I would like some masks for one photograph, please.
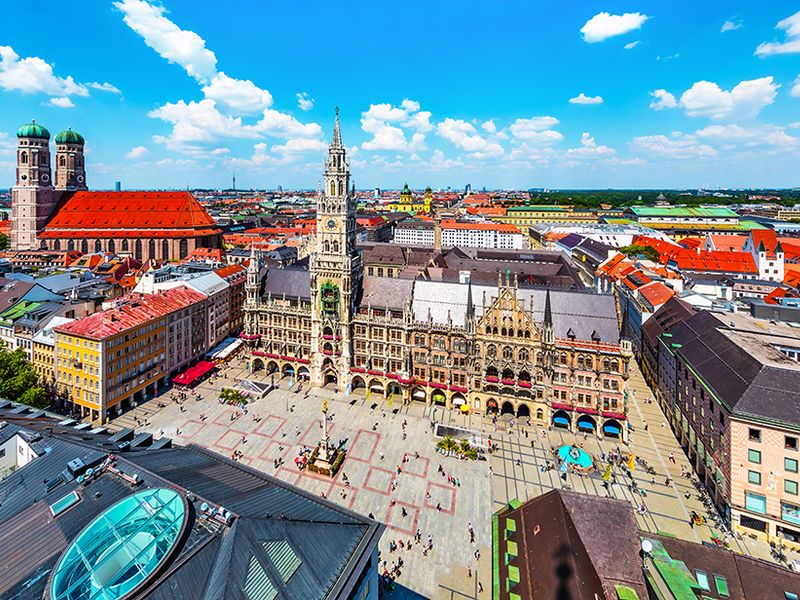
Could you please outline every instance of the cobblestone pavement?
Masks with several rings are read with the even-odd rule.
[[[281,388],[248,405],[248,413],[232,420],[236,408],[218,403],[216,391],[242,377],[269,382],[269,376],[251,377],[237,362],[220,377],[202,383],[196,388],[204,400],[187,399],[181,407],[169,399],[170,393],[144,404],[112,421],[112,427],[130,427],[173,438],[176,444],[198,444],[230,457],[235,450],[244,453],[241,462],[292,483],[365,515],[370,515],[387,525],[380,547],[381,557],[390,564],[402,557],[404,565],[394,593],[388,598],[490,598],[491,581],[490,518],[492,510],[488,461],[463,461],[437,454],[431,428],[431,419],[464,425],[471,421],[439,409],[434,413],[423,405],[404,406],[362,396],[345,397],[330,390],[313,390],[308,398],[286,390],[288,381],[281,381]],[[339,474],[333,479],[297,469],[293,461],[303,445],[316,446],[322,435],[322,398],[329,398],[328,434],[333,443],[346,439],[347,458]],[[389,552],[389,542],[401,540],[412,548]],[[433,539],[433,550],[424,557],[422,550],[429,534]],[[475,529],[475,544],[469,542],[468,524]],[[422,544],[412,543],[417,528],[422,534]],[[402,438],[402,423],[405,419],[407,439]],[[458,480],[458,485],[448,483],[447,474]],[[277,458],[285,461],[277,469],[273,463]],[[438,473],[439,464],[447,475]],[[159,410],[158,401],[167,405]]]
[[[158,400],[150,401],[114,420],[112,427],[132,427],[172,438],[178,444],[196,443],[230,457],[237,450],[243,453],[242,462],[387,524],[381,544],[381,558],[392,564],[401,555],[405,565],[394,593],[389,598],[439,598],[452,600],[491,597],[491,514],[513,498],[528,499],[564,485],[584,493],[615,496],[647,509],[636,517],[641,530],[666,532],[696,542],[723,536],[708,525],[689,527],[689,511],[706,514],[690,479],[680,477],[681,468],[690,466],[656,403],[644,402],[651,396],[637,368],[629,379],[631,435],[629,447],[609,439],[584,438],[560,429],[549,431],[517,423],[512,428],[504,416],[495,427],[489,419],[417,404],[388,406],[383,399],[335,394],[332,390],[314,389],[308,397],[287,391],[288,380],[280,381],[280,388],[249,405],[247,414],[232,419],[237,409],[217,403],[217,391],[243,378],[270,382],[270,376],[249,374],[238,361],[196,388],[203,400],[186,400],[182,408],[165,395],[158,399],[167,405],[158,409]],[[635,453],[656,470],[655,479],[638,466],[633,475],[642,493],[630,490],[628,477],[615,468],[617,483],[605,490],[600,477],[569,474],[565,483],[556,470],[542,472],[541,467],[552,458],[551,445],[580,444],[595,457],[617,448]],[[490,434],[496,449],[489,461],[461,461],[436,454],[430,423],[434,421]],[[332,442],[345,441],[349,453],[341,472],[333,479],[298,470],[292,461],[303,445],[314,446],[322,435],[322,398],[329,398],[329,434]],[[733,550],[769,560],[769,546],[746,538],[729,540]],[[434,550],[424,557],[421,543],[389,553],[389,541],[410,540],[419,528],[424,542],[432,535]],[[439,464],[461,484],[453,486],[438,470]],[[467,529],[470,522],[475,530],[475,544],[470,543]],[[407,439],[402,439],[402,423],[405,419]],[[277,469],[274,460],[284,459]]]

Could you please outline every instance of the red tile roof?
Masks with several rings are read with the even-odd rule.
[[[687,270],[701,272],[737,273],[754,274],[759,273],[751,254],[746,252],[715,250],[689,249],[656,239],[645,236],[638,236],[632,243],[636,245],[645,245],[653,247],[659,252],[661,263],[669,264],[681,270]]]
[[[169,314],[206,299],[205,295],[183,286],[150,295],[140,294],[132,294],[119,299],[126,303],[121,306],[93,314],[56,328],[56,332],[69,335],[74,335],[95,340],[101,340],[133,328],[138,327],[155,319]]]
[[[654,308],[656,308],[663,304],[676,293],[673,290],[664,284],[658,281],[654,281],[639,288],[638,293]]]
[[[168,238],[193,237],[217,234],[221,231],[211,217],[189,192],[105,192],[79,191],[69,196],[61,205],[40,236],[44,238],[64,238],[147,237]]]

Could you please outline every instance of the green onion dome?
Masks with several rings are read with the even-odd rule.
[[[34,138],[48,140],[50,139],[50,133],[46,128],[36,123],[34,119],[30,123],[23,125],[17,130],[17,138]]]
[[[56,144],[73,144],[84,145],[85,141],[82,135],[69,129],[59,133],[55,138]]]

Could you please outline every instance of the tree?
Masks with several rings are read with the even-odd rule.
[[[619,248],[619,251],[629,257],[635,258],[643,255],[646,259],[656,263],[660,261],[660,253],[653,247],[644,245],[635,244],[626,246]]]
[[[0,250],[4,250],[8,248],[9,246],[9,242],[8,238],[9,237],[4,234],[0,233]]]
[[[45,389],[41,386],[38,375],[28,361],[24,351],[20,349],[12,352],[2,349],[0,353],[0,397],[29,405],[35,408],[47,408],[49,404],[49,399]]]

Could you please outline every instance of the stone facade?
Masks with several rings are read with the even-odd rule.
[[[557,292],[564,316],[572,299],[583,305],[608,298],[613,325],[603,338],[594,331],[578,337],[568,325],[556,336],[550,291],[520,289],[511,274],[499,275],[497,287],[473,287],[470,277],[462,283],[440,284],[388,277],[364,276],[360,255],[355,246],[355,203],[349,191],[349,173],[337,121],[325,168],[324,188],[318,195],[316,251],[312,254],[308,272],[300,268],[273,269],[261,268],[258,253],[253,249],[247,275],[244,337],[248,342],[251,368],[307,380],[316,386],[332,385],[348,394],[367,394],[404,403],[416,401],[489,413],[510,413],[539,423],[625,436],[626,409],[623,391],[631,355],[629,342],[620,341],[611,297],[562,291]],[[444,312],[431,313],[439,297],[444,302],[457,296],[459,300]],[[587,309],[586,326],[591,327],[591,309]]]

